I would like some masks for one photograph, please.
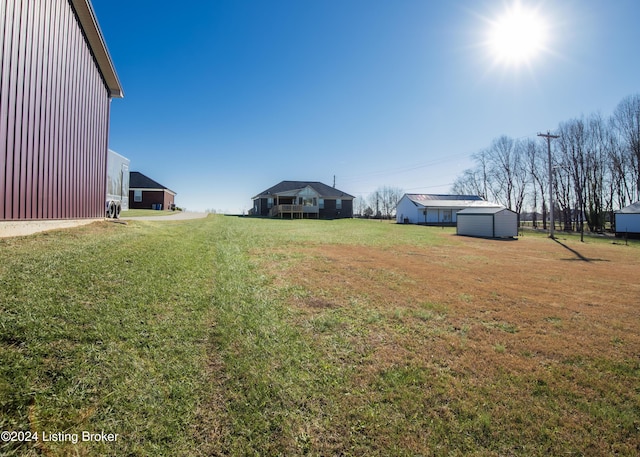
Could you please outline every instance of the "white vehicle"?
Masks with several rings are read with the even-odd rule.
[[[129,172],[130,160],[111,150],[108,150],[107,165],[107,190],[105,206],[105,214],[107,218],[118,218],[121,212],[129,209]]]

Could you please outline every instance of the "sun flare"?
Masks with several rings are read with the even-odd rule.
[[[536,10],[526,8],[517,2],[494,21],[490,22],[487,45],[494,58],[498,63],[516,66],[529,63],[544,50],[548,39],[547,25],[545,21]]]

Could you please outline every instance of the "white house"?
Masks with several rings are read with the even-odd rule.
[[[447,195],[425,194],[404,194],[396,206],[396,217],[397,223],[405,223],[431,225],[456,225],[456,214],[460,211],[467,208],[488,207],[499,207],[500,205],[488,202],[475,195]]]
[[[640,200],[639,202],[634,203],[615,212],[615,224],[616,236],[622,236],[626,233],[635,237],[640,235]]]
[[[518,218],[516,213],[504,207],[492,208],[483,207],[485,208],[470,208],[457,212],[457,234],[460,235],[490,238],[509,238],[516,237],[518,233]]]

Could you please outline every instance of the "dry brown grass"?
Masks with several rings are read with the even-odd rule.
[[[561,453],[597,455],[619,452],[628,456],[640,451],[640,392],[637,382],[640,372],[640,261],[637,248],[620,245],[527,237],[512,242],[441,235],[445,241],[438,245],[411,245],[369,246],[342,244],[291,245],[271,252],[264,263],[278,279],[276,288],[288,291],[288,303],[297,313],[296,323],[323,349],[326,358],[343,370],[350,386],[326,425],[315,431],[315,448],[331,454],[349,448],[368,452],[395,449],[432,453],[525,454]],[[443,437],[456,435],[448,444]]]

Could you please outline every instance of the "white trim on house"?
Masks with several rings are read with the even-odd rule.
[[[129,190],[147,192],[166,192],[173,196],[177,195],[178,194],[168,189],[162,189],[146,188],[130,187]]]

